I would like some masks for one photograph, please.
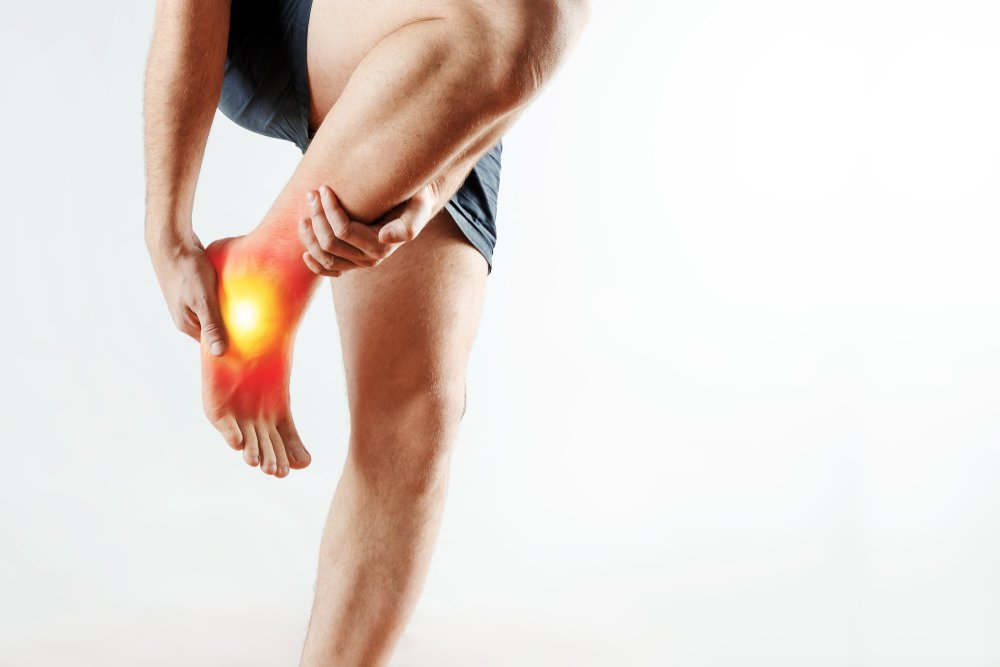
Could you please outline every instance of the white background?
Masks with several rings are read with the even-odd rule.
[[[470,369],[469,407],[457,448],[443,535],[424,596],[393,664],[404,667],[1000,666],[1000,36],[1000,8],[995,2],[702,0],[664,3],[597,0],[588,33],[558,79],[506,139],[496,264]],[[51,2],[6,6],[0,30],[3,213],[0,273],[3,294],[0,495],[0,664],[7,666],[295,666],[307,616],[321,523],[345,453],[347,422],[337,335],[328,290],[314,302],[301,329],[292,386],[294,412],[315,458],[312,469],[280,482],[245,467],[200,415],[197,346],[172,329],[142,244],[141,82],[152,17],[151,3]],[[246,231],[258,221],[297,162],[293,145],[251,135],[220,117],[211,137],[196,208],[196,228],[204,240]]]

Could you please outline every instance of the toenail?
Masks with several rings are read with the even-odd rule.
[[[284,466],[282,466],[279,470],[279,476],[283,476],[287,475],[289,471],[288,467]]]

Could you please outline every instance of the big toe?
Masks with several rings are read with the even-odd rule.
[[[225,414],[212,419],[213,426],[220,432],[227,443],[230,447],[237,451],[244,449],[245,443],[245,439],[237,420],[231,415]]]

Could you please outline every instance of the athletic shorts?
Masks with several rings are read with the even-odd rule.
[[[221,111],[240,126],[260,134],[290,141],[304,153],[313,137],[309,127],[310,94],[307,76],[307,43],[309,18],[312,0],[233,0],[223,86],[219,106]],[[479,160],[460,188],[444,206],[466,237],[484,256],[491,272],[496,238],[496,216],[502,146],[499,142]]]

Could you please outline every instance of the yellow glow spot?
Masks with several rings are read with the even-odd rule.
[[[221,306],[225,323],[231,344],[242,355],[252,355],[264,353],[276,340],[279,332],[280,308],[274,287],[264,279],[253,275],[225,276],[221,293]]]
[[[260,313],[258,305],[255,301],[248,300],[234,302],[231,307],[232,311],[232,328],[243,334],[251,333],[256,330],[260,322]]]

